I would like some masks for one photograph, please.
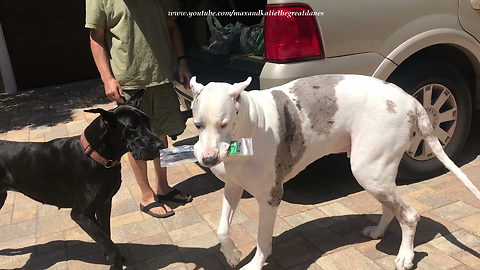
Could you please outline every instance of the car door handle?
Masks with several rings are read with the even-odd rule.
[[[470,0],[471,4],[471,5],[473,8],[474,9],[479,10],[480,8],[480,0]]]

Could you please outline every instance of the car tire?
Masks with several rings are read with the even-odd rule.
[[[425,101],[424,95],[432,95],[430,104],[433,103],[428,112],[437,136],[443,131],[442,137],[448,139],[440,140],[447,155],[452,159],[458,155],[462,148],[469,133],[472,114],[472,99],[469,85],[464,75],[455,67],[445,61],[438,61],[430,60],[407,67],[392,75],[389,81],[397,85],[416,98],[425,106],[428,102]],[[399,165],[398,178],[407,181],[415,181],[422,180],[436,176],[446,171],[444,165],[432,154],[428,152],[423,144],[427,144],[422,140],[419,144],[419,139],[415,140],[404,155]],[[440,112],[444,112],[451,109],[456,106],[455,120],[440,123]],[[439,104],[446,98],[439,99],[441,95],[448,96],[448,98],[443,105]],[[432,106],[437,106],[443,106],[436,111]],[[446,132],[450,135],[445,137]]]

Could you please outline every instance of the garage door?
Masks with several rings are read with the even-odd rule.
[[[89,47],[88,31],[84,27],[85,0],[0,0],[0,18],[16,81],[19,90],[94,78],[99,76],[94,64]]]

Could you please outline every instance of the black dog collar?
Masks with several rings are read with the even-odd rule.
[[[84,149],[85,154],[91,158],[99,164],[105,167],[106,168],[110,168],[116,166],[120,164],[120,160],[114,160],[116,161],[109,160],[103,157],[94,150],[89,143],[86,138],[83,132],[81,135],[81,143]]]

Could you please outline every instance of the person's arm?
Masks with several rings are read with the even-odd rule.
[[[110,100],[115,101],[122,103],[124,102],[122,98],[123,94],[121,87],[112,75],[110,70],[105,43],[105,30],[101,29],[90,29],[90,43],[92,54],[94,58],[95,63],[100,74],[105,88],[105,92],[107,96]]]
[[[167,25],[169,32],[170,37],[172,44],[173,50],[177,59],[180,57],[185,55],[185,53],[181,34],[180,29],[177,23],[173,20],[168,20]],[[188,67],[187,59],[184,58],[179,61],[178,72],[179,77],[182,84],[187,88],[189,88],[189,84],[192,74]],[[183,79],[186,78],[186,80]]]

